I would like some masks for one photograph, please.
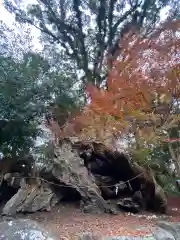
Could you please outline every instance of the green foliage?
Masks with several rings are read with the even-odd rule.
[[[42,106],[38,98],[39,96],[40,89],[37,84],[37,80],[42,72],[42,66],[35,67],[34,59],[37,62],[37,57],[31,54],[28,56],[26,55],[21,63],[15,62],[12,58],[0,56],[0,86],[1,90],[0,95],[0,101],[1,103],[0,108],[1,124],[0,145],[1,151],[5,154],[11,152],[14,154],[17,154],[17,150],[20,151],[28,146],[31,146],[33,141],[36,137],[38,133],[36,129],[38,123],[34,121],[36,116],[37,117],[40,113]]]
[[[166,165],[170,165],[171,164],[173,159],[172,158],[171,154],[169,150],[168,145],[171,144],[172,148],[174,151],[176,156],[178,156],[179,148],[180,144],[177,140],[177,142],[171,142],[171,140],[180,138],[179,137],[179,134],[180,126],[175,127],[171,128],[168,130],[169,140],[170,141],[164,142],[163,141],[160,145],[153,147],[153,151],[151,153],[150,157],[152,161],[157,162],[160,164],[162,170]]]
[[[0,150],[5,154],[15,155],[28,151],[34,145],[34,141],[41,132],[39,130],[38,125],[42,122],[44,114],[50,111],[50,105],[56,103],[61,103],[65,110],[71,111],[76,102],[72,89],[73,85],[73,81],[69,77],[55,71],[52,71],[48,62],[39,55],[34,53],[26,53],[21,61],[18,61],[10,57],[0,56],[0,103],[1,101],[0,110]]]
[[[176,178],[172,175],[165,174],[159,173],[160,174],[156,174],[156,179],[157,181],[161,186],[166,193],[170,195],[180,195],[180,192],[176,185]]]
[[[31,30],[25,25],[16,23],[10,27],[0,21],[0,90],[0,103],[0,151],[5,155],[16,155],[28,152],[30,148],[34,146],[34,140],[42,134],[39,126],[44,120],[45,115],[48,114],[54,113],[54,106],[57,105],[61,108],[61,115],[59,121],[64,122],[67,116],[74,108],[79,106],[79,92],[73,89],[76,82],[76,76],[74,72],[67,68],[63,69],[60,63],[56,68],[56,62],[52,62],[50,56],[32,50],[33,40],[31,36]]]
[[[12,58],[4,57],[0,57],[0,88],[2,89],[0,93],[0,103],[1,101],[0,110],[1,119],[0,148],[3,153],[9,152],[11,148],[16,155],[18,150],[19,151],[33,145],[33,140],[40,134],[37,127],[42,121],[43,115],[49,110],[51,112],[50,105],[58,104],[61,108],[61,112],[60,121],[65,121],[68,113],[72,111],[76,104],[75,96],[69,93],[74,93],[71,89],[73,81],[67,77],[63,77],[60,73],[50,71],[50,67],[46,61],[38,55],[30,53],[25,55],[22,62],[15,62]]]
[[[136,162],[141,165],[148,165],[149,163],[149,157],[151,153],[152,149],[148,148],[142,148],[140,149],[133,149],[132,153],[133,159],[135,159]]]

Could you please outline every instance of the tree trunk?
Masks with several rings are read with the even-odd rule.
[[[170,154],[174,164],[175,164],[176,172],[177,170],[177,175],[180,176],[180,155],[176,157],[176,155],[172,147],[172,144],[170,143],[169,142],[168,146]]]
[[[136,146],[136,150],[139,150],[140,149],[139,134],[139,128],[136,123],[136,119],[135,122],[134,120],[132,126],[133,130],[135,139]]]

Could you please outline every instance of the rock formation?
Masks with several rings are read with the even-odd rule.
[[[123,210],[137,212],[141,210],[151,210],[159,212],[165,212],[167,203],[165,195],[162,189],[157,183],[150,168],[145,168],[141,167],[126,155],[109,149],[101,143],[91,142],[87,143],[83,142],[77,142],[73,143],[68,139],[63,139],[54,149],[52,156],[48,156],[51,163],[49,168],[42,169],[38,174],[39,178],[35,179],[29,178],[30,171],[26,179],[21,173],[22,178],[18,177],[18,173],[10,173],[3,175],[3,181],[10,187],[16,189],[15,193],[6,203],[2,211],[4,215],[12,215],[18,212],[50,211],[53,206],[63,200],[79,201],[81,209],[86,212],[92,212],[97,213],[101,212],[112,213],[116,213],[115,209],[123,209]],[[116,204],[115,208],[107,200],[115,199]]]
[[[167,202],[166,197],[163,190],[157,183],[153,175],[152,170],[148,167],[144,168],[140,166],[126,155],[110,149],[106,148],[106,146],[100,143],[93,142],[89,143],[82,143],[78,142],[77,147],[87,165],[89,170],[95,177],[97,183],[101,190],[102,194],[106,195],[105,197],[109,198],[109,191],[113,195],[112,191],[115,192],[117,185],[118,191],[116,194],[119,198],[124,197],[124,194],[132,197],[136,192],[140,191],[141,197],[142,207],[148,210],[153,210],[161,212],[166,212],[166,208]],[[104,180],[108,178],[110,187],[102,187],[103,185],[109,185]],[[120,182],[127,186],[122,189],[118,186]],[[137,198],[136,199],[136,203],[138,203]]]

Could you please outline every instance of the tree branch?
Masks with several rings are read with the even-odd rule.
[[[64,21],[66,16],[65,10],[64,7],[64,1],[60,1],[60,9],[61,17],[61,21]]]
[[[108,24],[109,34],[108,41],[107,45],[110,46],[112,46],[113,40],[113,30],[112,26],[113,24],[113,16],[115,4],[116,4],[117,0],[110,0],[108,15]]]
[[[144,19],[146,16],[147,10],[149,6],[150,3],[151,5],[151,1],[147,0],[145,0],[143,5],[142,8],[142,13],[140,15],[139,22],[139,26],[140,28],[143,24]]]
[[[135,11],[136,10],[138,6],[139,6],[141,5],[137,3],[132,7],[131,8],[131,9],[125,12],[122,16],[122,17],[119,18],[117,22],[116,22],[112,28],[112,37],[114,38],[115,35],[120,24],[121,23],[127,19],[128,17],[128,16],[132,15],[133,11],[134,13]]]
[[[57,37],[53,39],[58,39],[59,41],[58,41],[66,51],[66,53],[76,61],[78,67],[81,69],[82,68],[87,74],[87,67],[85,71],[84,66],[84,60],[83,62],[81,58],[83,55],[81,52],[81,57],[80,57],[78,52],[79,46],[79,44],[76,45],[77,41],[78,41],[82,38],[77,36],[78,34],[81,36],[82,36],[82,32],[79,28],[77,29],[65,23],[65,13],[64,6],[65,5],[61,4],[61,18],[58,18],[54,12],[49,2],[42,3],[47,7],[51,14],[51,16],[49,16],[49,20],[56,25],[57,28],[59,33],[61,34],[62,42],[61,40],[60,42],[60,37]],[[70,48],[69,50],[65,43],[69,43],[68,44]],[[47,33],[54,37],[54,33],[53,36],[51,34],[52,32]],[[71,54],[70,50],[71,48],[72,52]],[[41,2],[43,1],[41,0],[40,0]]]
[[[97,84],[100,84],[101,80],[100,72],[102,67],[103,57],[104,59],[104,53],[106,46],[105,40],[107,28],[106,15],[106,0],[101,0],[100,3],[100,7],[99,5],[96,21],[98,29],[98,31],[96,35],[96,39],[98,46],[98,48],[94,63],[93,70],[93,77],[96,78]]]
[[[81,10],[80,12],[79,6],[81,5],[81,1],[79,0],[74,0],[73,4],[73,8],[76,14],[77,23],[79,35],[77,41],[78,39],[78,46],[80,50],[81,54],[81,59],[83,67],[83,69],[85,73],[87,80],[88,80],[88,78],[91,78],[89,69],[88,68],[88,54],[86,50],[85,43],[85,37],[83,32],[82,17]],[[89,80],[91,81],[91,79],[89,79]]]
[[[111,39],[109,38],[108,42],[111,43],[111,45],[108,45],[109,50],[108,48],[109,61],[108,65],[109,69],[111,69],[114,61],[117,57],[119,54],[120,49],[119,46],[119,41],[124,35],[125,34],[130,30],[132,26],[137,25],[138,16],[136,11],[138,7],[139,7],[141,3],[138,3],[138,1],[136,1],[135,5],[131,7],[131,9],[125,12],[118,20],[114,25],[112,28],[111,33]],[[114,44],[113,46],[112,42],[113,43],[115,36],[117,32],[117,30],[119,26],[122,22],[126,21],[129,16],[131,15],[133,14],[131,21],[126,23],[122,29],[121,28],[120,37],[119,35],[117,39]],[[134,11],[134,15],[133,13]]]
[[[74,0],[73,4],[73,8],[76,14],[77,26],[77,28],[73,27],[70,25],[65,23],[65,19],[64,20],[63,17],[65,18],[65,14],[64,8],[61,9],[61,18],[58,18],[54,12],[49,2],[44,3],[51,15],[49,18],[50,21],[55,24],[61,36],[62,39],[61,44],[66,50],[69,56],[73,57],[73,58],[77,63],[77,65],[79,68],[84,70],[86,78],[86,83],[87,79],[91,79],[91,73],[89,69],[88,68],[88,55],[85,46],[85,38],[83,32],[82,19],[81,12],[79,8],[81,1],[79,0]],[[69,45],[73,53],[70,53],[65,43],[66,41]],[[62,4],[61,5],[61,7],[64,7]]]

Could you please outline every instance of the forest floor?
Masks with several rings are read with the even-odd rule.
[[[98,215],[83,213],[79,210],[78,206],[74,204],[64,204],[58,205],[50,212],[41,212],[25,216],[25,218],[32,219],[37,221],[45,226],[47,230],[49,230],[53,233],[60,239],[76,239],[76,235],[83,232],[93,232],[93,233],[105,236],[121,236],[119,235],[134,236],[147,235],[151,233],[156,222],[160,220],[176,221],[180,221],[180,197],[168,197],[168,211],[167,215],[161,215],[150,213],[143,213],[134,215],[126,213],[121,213],[117,215],[113,215],[103,214]],[[141,228],[138,231],[137,228]]]

